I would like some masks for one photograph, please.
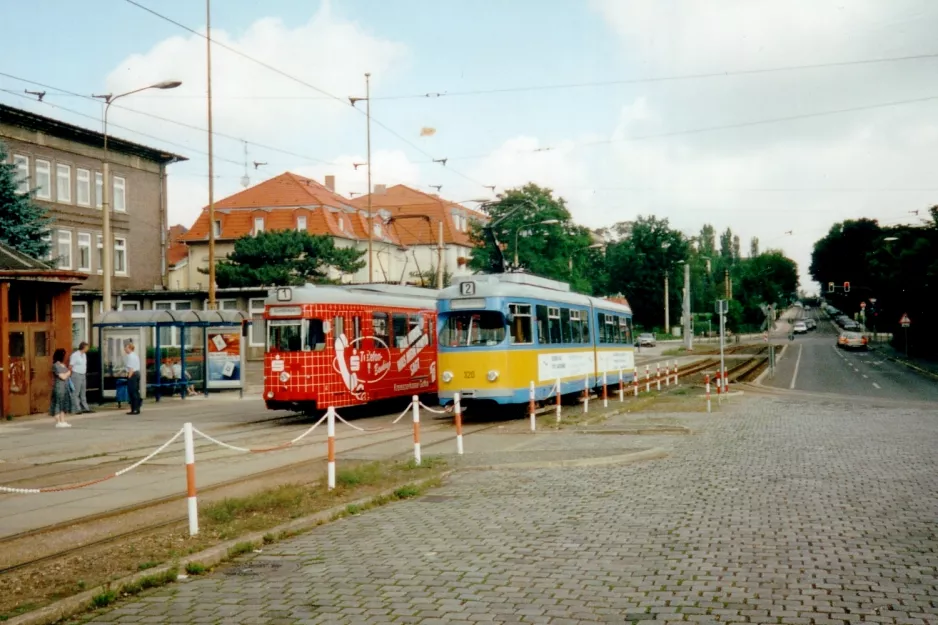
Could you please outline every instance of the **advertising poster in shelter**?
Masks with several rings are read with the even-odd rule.
[[[242,387],[241,372],[241,339],[240,328],[212,328],[207,330],[208,355],[207,370],[208,376],[208,389],[234,388]]]

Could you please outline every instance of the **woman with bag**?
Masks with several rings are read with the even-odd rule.
[[[56,421],[55,428],[68,428],[72,425],[66,422],[65,415],[71,411],[71,399],[72,393],[70,388],[71,382],[70,378],[71,372],[65,363],[66,355],[66,349],[59,348],[54,352],[52,369],[53,381],[50,409],[50,416],[54,417]]]

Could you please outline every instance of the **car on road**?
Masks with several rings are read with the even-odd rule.
[[[817,322],[814,318],[809,318],[804,320],[806,326],[808,330],[813,330],[817,328]]]
[[[803,334],[808,332],[807,326],[804,321],[795,321],[793,328],[793,332],[796,334]]]
[[[637,338],[637,343],[640,347],[643,346],[656,347],[656,339],[654,335],[650,333],[641,333]]]
[[[840,334],[838,338],[838,347],[845,349],[855,349],[868,350],[868,339],[859,332],[847,332],[845,331]]]
[[[853,320],[849,319],[842,324],[844,330],[849,331],[857,331],[861,330],[861,325],[857,322]]]

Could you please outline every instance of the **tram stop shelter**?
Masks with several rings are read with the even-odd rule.
[[[95,325],[101,352],[101,399],[115,399],[119,402],[126,401],[126,373],[123,363],[125,345],[133,343],[141,361],[141,397],[153,396],[158,401],[162,396],[177,395],[183,398],[192,393],[208,393],[213,390],[236,389],[243,395],[245,380],[246,339],[250,324],[248,316],[241,311],[221,310],[139,310],[106,312]]]

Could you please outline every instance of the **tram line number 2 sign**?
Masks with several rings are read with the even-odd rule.
[[[460,295],[466,296],[470,296],[475,295],[476,290],[476,286],[474,282],[467,281],[460,283]]]

